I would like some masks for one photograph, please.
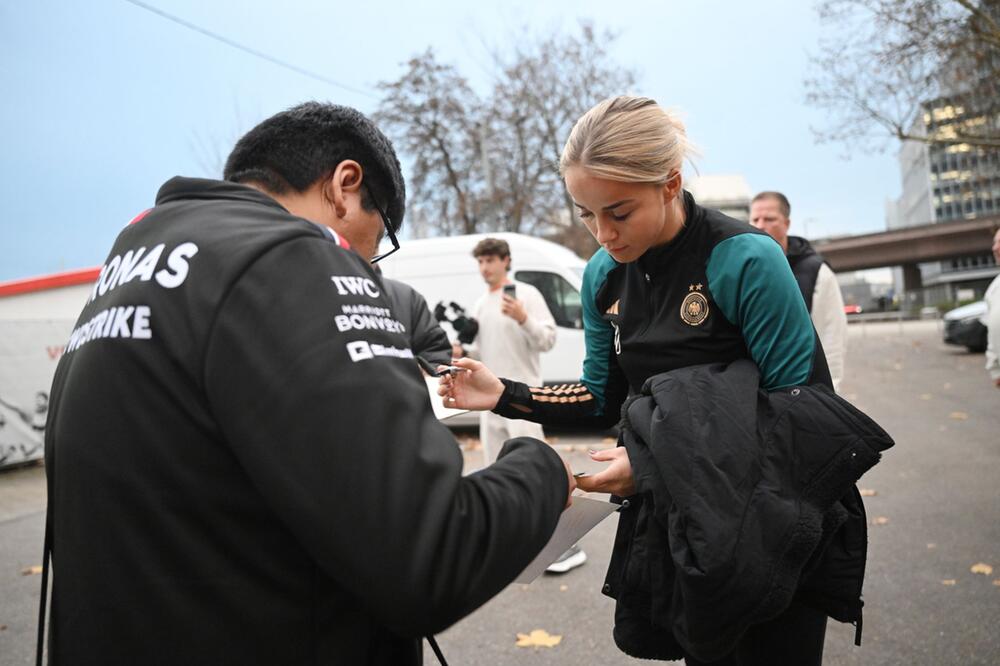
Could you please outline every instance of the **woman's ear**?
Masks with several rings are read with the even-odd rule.
[[[335,209],[336,215],[340,218],[345,218],[348,209],[347,200],[353,195],[360,196],[360,191],[363,175],[363,171],[359,163],[353,160],[344,160],[338,164],[334,171],[325,181],[323,189],[324,198]]]
[[[675,171],[664,183],[662,187],[664,205],[668,203],[676,197],[677,197],[682,190],[683,183],[680,171]]]

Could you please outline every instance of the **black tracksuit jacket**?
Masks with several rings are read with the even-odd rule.
[[[162,186],[154,208],[121,232],[76,326],[54,378],[46,451],[54,579],[49,656],[52,664],[408,664],[421,662],[420,636],[442,630],[480,605],[510,582],[547,542],[567,499],[566,473],[557,454],[534,439],[512,440],[495,465],[463,479],[462,456],[451,435],[434,417],[427,392],[400,325],[370,266],[328,231],[291,214],[262,192],[232,183],[176,178]]]

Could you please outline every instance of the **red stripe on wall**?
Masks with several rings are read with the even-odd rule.
[[[72,286],[94,282],[98,278],[101,269],[98,267],[65,272],[37,277],[5,282],[0,283],[0,297],[17,295],[18,294],[38,292],[61,287]]]

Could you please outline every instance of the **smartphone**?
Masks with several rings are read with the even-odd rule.
[[[505,284],[503,287],[503,294],[512,298],[516,298],[516,284]]]

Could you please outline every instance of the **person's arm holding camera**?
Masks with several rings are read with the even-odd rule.
[[[477,340],[479,328],[479,314],[483,301],[482,297],[476,301],[468,314],[454,303],[452,305],[460,315],[452,322],[452,326],[458,335],[458,339],[452,342],[453,359],[465,357],[479,359],[479,351]]]

